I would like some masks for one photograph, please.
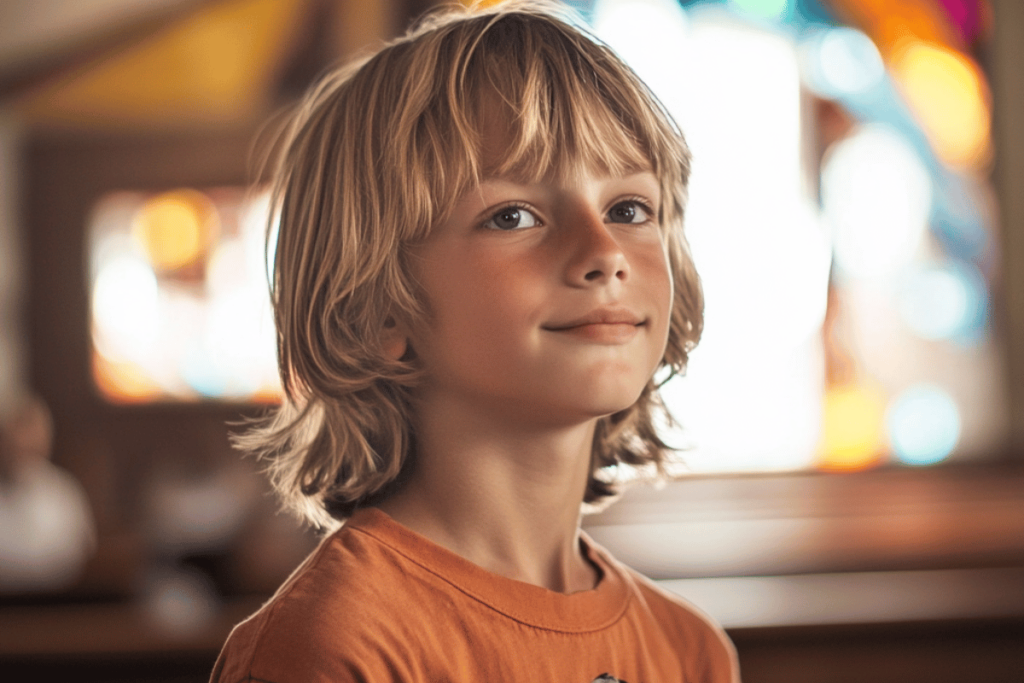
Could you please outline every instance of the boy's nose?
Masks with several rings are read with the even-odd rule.
[[[582,212],[574,221],[575,229],[568,231],[572,256],[567,272],[570,283],[576,286],[591,286],[626,280],[629,275],[629,265],[625,254],[619,242],[600,214],[589,212]]]

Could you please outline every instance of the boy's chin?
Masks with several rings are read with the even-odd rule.
[[[633,400],[593,401],[582,403],[567,404],[548,403],[541,405],[532,402],[517,409],[511,406],[506,416],[525,425],[529,424],[549,428],[571,428],[612,416],[632,408],[637,402]]]
[[[598,393],[592,394],[592,402],[594,406],[594,414],[598,417],[606,417],[632,408],[639,400],[646,385],[646,381],[642,386],[625,388],[618,391],[608,392],[604,396]]]
[[[636,405],[636,401],[623,404],[618,404],[614,407],[603,411],[594,417],[601,418],[611,417],[629,410]]]
[[[599,419],[609,417],[627,411],[636,405],[639,398],[640,392],[637,392],[637,394],[631,398],[625,398],[617,400],[612,399],[604,401],[595,401],[584,410],[583,415],[588,419]]]

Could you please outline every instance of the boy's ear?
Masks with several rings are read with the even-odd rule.
[[[384,324],[384,328],[382,336],[382,342],[384,354],[390,359],[396,361],[400,360],[405,355],[408,348],[408,332],[405,325],[401,323],[393,316],[388,316]]]

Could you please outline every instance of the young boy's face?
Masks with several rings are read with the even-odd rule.
[[[610,414],[632,405],[662,359],[668,335],[673,286],[663,236],[657,217],[661,194],[657,177],[648,171],[619,177],[589,172],[574,178],[531,183],[491,177],[457,200],[450,217],[416,248],[415,271],[426,295],[431,318],[411,331],[409,340],[427,375],[419,396],[457,410],[459,406],[512,420],[564,424]]]

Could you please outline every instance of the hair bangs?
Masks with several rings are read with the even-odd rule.
[[[466,139],[477,139],[477,172],[484,177],[501,177],[532,183],[548,178],[563,178],[589,171],[618,176],[655,167],[654,149],[661,132],[643,129],[643,111],[651,105],[639,101],[631,84],[619,83],[611,88],[602,87],[609,77],[621,81],[626,74],[619,68],[609,70],[604,62],[611,57],[606,48],[582,38],[576,30],[527,15],[497,15],[479,39],[459,76],[461,96],[451,104],[457,108],[472,103],[465,116],[471,129]]]

